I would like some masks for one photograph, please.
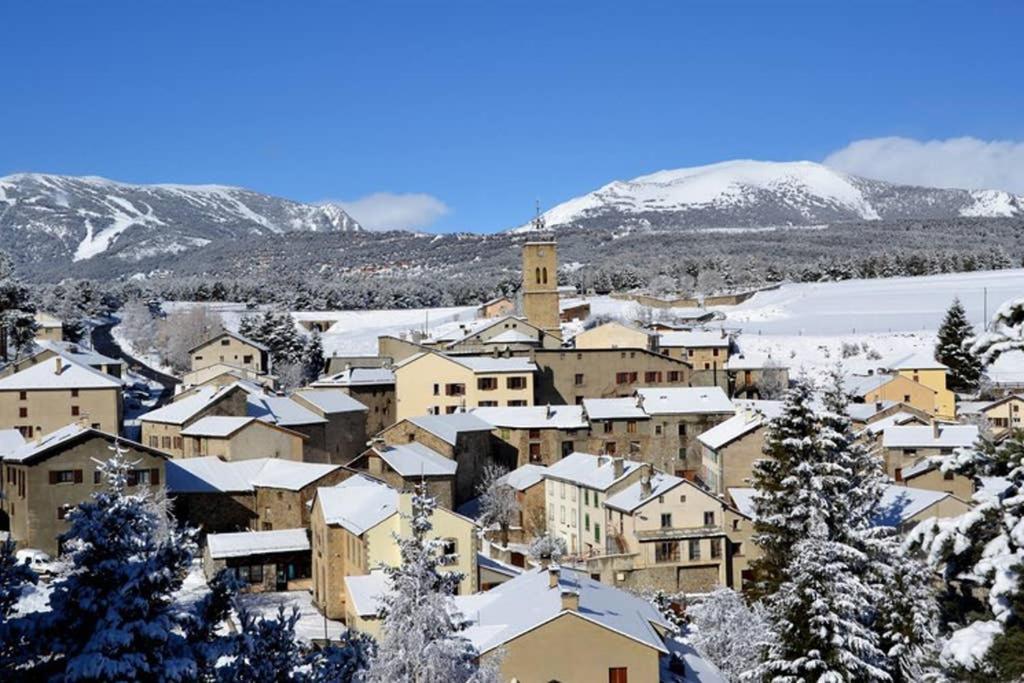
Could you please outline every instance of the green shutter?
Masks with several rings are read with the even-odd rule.
[[[594,529],[594,534],[595,542],[599,543],[601,539],[600,534],[600,524],[596,523],[595,522]]]

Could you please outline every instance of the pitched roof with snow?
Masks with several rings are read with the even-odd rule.
[[[475,373],[530,373],[538,371],[537,365],[527,357],[497,357],[484,355],[474,356],[445,356],[450,360],[468,368]]]
[[[843,386],[845,391],[849,394],[855,396],[863,396],[883,386],[896,379],[897,375],[881,373],[867,375],[847,375],[843,380]]]
[[[305,528],[264,531],[248,531],[233,533],[207,534],[206,542],[211,558],[216,559],[278,553],[307,551],[311,548]]]
[[[211,386],[200,387],[191,395],[172,402],[140,416],[140,421],[145,421],[172,424],[183,424],[224,396],[236,387],[237,383],[218,388]]]
[[[408,418],[409,422],[434,435],[452,445],[456,445],[459,433],[470,432],[491,431],[492,427],[490,423],[471,413],[453,413],[442,415],[431,415],[412,417]]]
[[[900,411],[887,416],[866,425],[863,431],[873,435],[882,432],[886,429],[893,426],[902,426],[911,423],[924,424],[924,421],[918,416],[912,413]]]
[[[618,492],[608,497],[604,502],[604,506],[628,513],[633,512],[648,502],[683,484],[685,480],[676,476],[656,471],[650,482],[651,490],[646,496],[643,491],[643,482],[637,481]]]
[[[247,412],[249,416],[284,427],[314,424],[323,424],[328,421],[290,398],[266,393],[255,384],[252,389],[244,382],[238,382],[248,391],[247,404]]]
[[[577,616],[663,653],[667,653],[659,629],[668,630],[668,624],[649,602],[620,589],[593,580],[583,572],[561,567],[557,585],[550,588],[547,568],[528,570],[484,593],[468,596],[457,596],[454,603],[472,623],[463,633],[482,654],[490,651],[564,613],[561,595],[564,590],[575,592],[579,598]]]
[[[535,343],[539,341],[537,338],[518,329],[508,329],[492,338],[484,341],[485,344],[520,343]]]
[[[339,465],[300,462],[271,458],[261,458],[227,462],[214,456],[168,460],[166,467],[167,490],[173,493],[248,492],[257,487],[283,489],[297,491],[315,482],[333,471],[340,469]]]
[[[542,481],[548,468],[544,466],[532,464],[524,464],[500,477],[497,481],[498,483],[509,486],[518,491],[524,491]]]
[[[0,379],[0,390],[94,389],[122,388],[123,384],[121,380],[91,367],[87,364],[72,359],[66,354],[61,353],[53,358],[36,364]]]
[[[778,370],[787,369],[786,365],[767,355],[747,353],[741,353],[730,356],[724,365],[725,369],[730,370],[754,370],[771,369]]]
[[[881,412],[896,405],[896,401],[888,400],[883,400],[878,402],[850,403],[846,406],[848,415],[853,421],[866,422],[872,417]]]
[[[490,407],[474,408],[471,413],[494,426],[515,429],[586,429],[588,424],[584,416],[583,405],[552,405],[548,406]]]
[[[680,414],[735,413],[735,407],[721,387],[709,387],[638,388],[635,393],[643,399],[642,408],[648,415],[663,414]]]
[[[368,411],[368,407],[339,389],[323,388],[307,388],[293,392],[327,414],[333,414],[351,412]]]
[[[207,416],[200,419],[181,431],[182,436],[228,437],[254,421],[256,418],[248,417],[224,416]]]
[[[939,425],[937,435],[933,426],[891,426],[884,429],[883,434],[883,448],[954,448],[971,446],[978,440],[979,430],[976,425]]]
[[[736,401],[737,411],[736,415],[721,423],[699,434],[697,438],[700,443],[713,450],[719,449],[741,437],[759,428],[767,422],[781,414],[783,401]]]
[[[686,330],[680,331],[662,332],[659,336],[659,343],[660,347],[706,348],[726,348],[731,344],[728,335],[720,331],[706,330]]]
[[[397,491],[381,482],[362,475],[355,475],[336,486],[318,488],[316,496],[323,511],[325,522],[330,525],[339,525],[359,536],[398,512],[399,495]]]
[[[265,352],[269,352],[268,346],[230,330],[225,330],[220,333],[200,343],[188,350],[190,354],[194,351],[209,345],[218,340],[222,337],[227,336],[231,337],[243,343]]]
[[[411,443],[380,446],[376,446],[372,449],[393,469],[403,477],[432,476],[454,476],[457,467],[457,463],[425,445],[416,441]]]
[[[389,368],[348,368],[333,375],[322,377],[311,385],[315,387],[340,386],[390,385],[395,383],[394,371]]]
[[[24,441],[19,445],[13,436],[7,436],[4,440],[8,443],[7,450],[0,453],[0,458],[7,462],[16,462],[24,464],[28,464],[41,458],[55,449],[73,443],[76,439],[97,436],[103,438],[112,443],[118,442],[125,446],[150,453],[167,459],[167,454],[131,440],[77,423],[72,423],[51,432],[33,441]]]
[[[587,417],[592,420],[635,419],[648,419],[649,416],[639,404],[637,398],[633,397],[623,398],[583,398],[583,404]]]
[[[344,577],[347,595],[351,599],[354,612],[364,618],[378,616],[383,605],[381,598],[388,592],[389,586],[386,573],[379,569],[373,569],[366,575],[349,575]]]
[[[35,343],[42,349],[63,355],[70,360],[91,366],[104,365],[123,365],[122,361],[103,355],[92,349],[86,348],[71,342],[40,340]]]
[[[20,431],[16,429],[4,429],[0,431],[0,459],[2,459],[6,453],[10,453],[23,446],[26,442]]]
[[[621,476],[615,477],[614,457],[608,456],[601,456],[584,453],[575,452],[548,467],[544,473],[545,478],[568,482],[588,488],[604,491],[617,482],[623,479],[644,465],[638,462],[622,459],[623,471]]]
[[[930,370],[949,370],[948,366],[936,360],[933,353],[929,351],[918,351],[910,354],[888,360],[883,363],[883,367],[893,370],[913,370],[917,369]]]

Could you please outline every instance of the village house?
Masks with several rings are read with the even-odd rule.
[[[943,457],[923,459],[914,464],[902,469],[900,483],[908,487],[946,493],[950,494],[961,500],[970,501],[975,493],[975,487],[972,478],[953,471],[943,471],[941,466],[948,457]]]
[[[591,306],[588,302],[578,299],[560,299],[559,304],[559,314],[561,323],[567,323],[577,321],[584,321],[591,316]]]
[[[591,425],[590,440],[590,449],[602,454],[626,456],[638,460],[642,457],[649,443],[652,431],[650,417],[644,410],[640,401],[635,397],[623,398],[588,398],[583,400],[583,408]]]
[[[547,526],[545,512],[546,507],[544,478],[548,469],[542,465],[525,464],[505,474],[497,480],[496,484],[511,487],[515,492],[516,500],[519,507],[519,542],[526,543],[546,532]]]
[[[314,388],[336,388],[367,407],[366,426],[366,434],[372,435],[395,423],[395,373],[390,367],[355,367],[348,365],[339,372],[322,377],[310,385]]]
[[[933,417],[938,416],[938,393],[933,389],[900,374],[873,373],[866,375],[852,375],[845,378],[844,388],[856,402],[871,404],[890,402],[904,403]]]
[[[304,443],[303,460],[322,463],[333,462],[331,455],[335,448],[334,444],[329,442],[330,434],[337,434],[329,430],[330,421],[317,412],[290,397],[264,391],[262,387],[246,382],[237,383],[247,394],[246,415],[298,432],[307,437]],[[351,439],[342,435],[344,440],[341,446],[348,444],[351,450]],[[364,413],[358,411],[354,416],[356,423]]]
[[[931,352],[918,352],[887,362],[884,367],[889,370],[931,389],[936,392],[936,416],[943,419],[954,419],[956,412],[955,403],[956,399],[955,394],[947,386],[949,368],[936,360]]]
[[[585,446],[589,441],[589,425],[582,406],[572,405],[549,405],[525,407],[486,407],[473,409],[472,414],[490,424],[497,440],[496,455],[499,461],[521,466],[528,464],[548,465]]]
[[[177,396],[172,402],[139,416],[141,431],[141,441],[153,448],[158,448],[176,457],[185,457],[185,448],[182,430],[206,416],[246,416],[248,393],[236,383],[225,387],[202,387],[183,395]]]
[[[303,443],[306,438],[303,434],[251,417],[221,416],[210,415],[197,420],[181,430],[184,458],[214,456],[229,461],[263,458],[279,458],[296,461],[303,461]]]
[[[175,388],[180,392],[203,386],[222,387],[241,381],[251,382],[271,391],[275,390],[277,378],[271,375],[258,373],[255,369],[218,362],[194,371],[185,372],[182,376],[182,382]]]
[[[994,401],[980,402],[972,402],[967,405],[958,405],[958,412],[962,415],[977,415],[982,417],[986,420],[992,431],[994,436],[1000,436],[1015,430],[1024,429],[1024,395],[1016,394],[1010,394]]]
[[[722,495],[728,489],[749,486],[754,463],[764,458],[763,451],[768,422],[781,414],[783,403],[779,401],[736,401],[736,415],[696,437],[702,448],[701,480],[712,492]]]
[[[0,528],[5,527],[19,547],[40,549],[52,555],[58,555],[58,537],[68,529],[67,513],[107,485],[99,466],[112,457],[115,442],[125,451],[125,457],[131,465],[127,482],[130,493],[146,487],[155,491],[162,486],[167,454],[82,423],[71,423],[36,440],[20,442],[10,432],[2,441],[2,495],[0,499]]]
[[[524,354],[539,368],[535,377],[535,405],[580,404],[586,398],[602,398],[632,396],[638,387],[685,387],[699,384],[691,381],[691,366],[688,362],[643,349],[566,349],[548,350],[538,349]]]
[[[308,589],[311,575],[311,548],[306,528],[265,531],[249,531],[213,534],[207,535],[203,553],[203,571],[208,582],[222,570],[228,569],[242,582],[242,592],[263,592]]]
[[[485,302],[478,307],[477,312],[478,318],[487,319],[509,316],[515,312],[515,303],[510,297],[502,295]]]
[[[190,349],[191,368],[192,372],[221,363],[226,363],[262,374],[270,373],[269,349],[264,345],[237,333],[226,330]]]
[[[327,421],[324,427],[324,461],[334,463],[347,463],[365,449],[368,434],[367,427],[369,408],[338,388],[304,388],[296,391],[289,398]]]
[[[344,577],[355,575],[364,575],[381,565],[398,566],[401,561],[399,547],[394,540],[395,536],[409,537],[413,493],[399,492],[378,480],[358,474],[335,486],[319,488],[313,500],[311,521],[312,547],[313,603],[330,619],[346,618],[347,594]],[[458,588],[458,595],[466,595],[476,592],[476,567],[477,549],[476,527],[471,520],[439,506],[432,515],[433,537],[443,541],[445,554],[452,555],[451,570],[461,572],[464,577]]]
[[[364,471],[399,491],[411,491],[421,484],[425,485],[428,493],[436,498],[439,505],[449,509],[454,508],[457,463],[426,445],[417,441],[387,445],[383,438],[377,437],[365,452],[349,463],[349,467],[355,470]]]
[[[731,340],[729,334],[724,330],[693,329],[689,330],[664,332],[660,334],[658,345],[662,353],[670,357],[685,360],[692,365],[694,375],[702,378],[699,385],[710,385],[727,386],[726,364],[730,356]]]
[[[903,481],[903,471],[927,459],[953,455],[956,449],[971,447],[978,441],[979,429],[974,425],[957,425],[934,422],[931,426],[891,426],[884,429],[881,436],[881,454],[887,475],[898,482]]]
[[[0,379],[0,429],[17,428],[26,439],[37,438],[62,428],[70,422],[85,420],[96,429],[115,434],[120,432],[123,420],[122,393],[123,384],[120,379],[73,360],[63,354],[57,354],[44,362],[37,363]]]
[[[888,426],[913,423],[923,425],[931,424],[933,420],[933,415],[903,402],[888,400],[880,400],[870,403],[851,403],[847,405],[847,412],[854,430],[858,432],[866,430],[869,434],[876,434]]]
[[[657,469],[691,479],[700,475],[702,467],[702,452],[697,436],[732,417],[737,410],[726,394],[719,386],[701,387],[638,388],[635,393],[637,404],[649,418],[647,442],[641,444],[639,459],[652,464]]]
[[[507,350],[528,350],[534,348],[560,348],[561,339],[545,331],[522,316],[506,315],[501,317],[471,320],[462,320],[440,325],[431,330],[429,334],[414,332],[404,337],[383,336],[378,339],[378,353],[400,362],[419,352],[435,351],[447,354],[484,354]]]
[[[43,340],[36,343],[36,350],[28,356],[9,363],[0,370],[0,377],[5,377],[35,365],[49,361],[57,356],[61,356],[67,361],[87,366],[93,369],[119,379],[124,376],[123,363],[119,360],[102,355],[95,351],[70,342],[50,341]]]
[[[611,321],[586,330],[578,334],[572,339],[574,348],[581,349],[643,349],[657,352],[658,335],[651,331],[623,324],[615,321]]]
[[[36,342],[63,342],[63,324],[60,319],[48,313],[40,312],[35,312],[34,316],[37,327],[35,335]]]
[[[178,519],[209,533],[217,533],[252,530],[290,529],[309,526],[309,505],[318,487],[334,485],[353,475],[353,471],[337,465],[298,462],[272,458],[264,458],[229,462],[213,456],[168,460],[166,483],[168,493],[172,498]]]
[[[753,354],[739,353],[730,356],[724,365],[728,381],[728,393],[730,397],[752,399],[765,399],[769,400],[779,398],[789,388],[789,369],[779,361],[771,357]]]
[[[718,586],[741,588],[750,555],[756,548],[748,541],[752,521],[691,481],[654,470],[647,464],[641,478],[605,500],[606,551],[603,556],[588,561],[588,572],[600,574],[602,582],[630,588],[653,587],[672,593],[706,593]]]
[[[395,366],[396,388],[396,419],[401,420],[412,416],[450,414],[460,410],[486,406],[533,406],[534,394],[533,384],[537,366],[528,359],[519,357],[475,356],[448,356],[437,353],[422,353],[410,357]]]
[[[574,453],[547,468],[544,474],[548,533],[563,538],[570,555],[587,557],[604,553],[605,543],[602,526],[605,517],[602,505],[604,499],[640,479],[643,464],[621,458],[580,453]]]
[[[399,422],[376,435],[387,445],[397,445],[417,442],[456,462],[455,501],[456,507],[477,496],[476,488],[482,482],[484,470],[489,464],[511,465],[497,459],[494,453],[490,424],[471,413],[455,413],[448,415],[428,415],[413,417]]]

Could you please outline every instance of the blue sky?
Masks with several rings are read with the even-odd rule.
[[[910,139],[911,156],[922,149],[916,142],[972,136],[976,145],[965,153],[942,147],[937,161],[895,164],[913,180],[916,167],[949,167],[951,185],[961,178],[966,153],[974,179],[1024,193],[1024,60],[1020,46],[1024,3],[922,3],[478,2],[41,2],[6,2],[0,27],[0,174],[24,171],[98,175],[131,182],[225,183],[301,200],[354,200],[387,192],[353,207],[441,230],[493,231],[520,224],[531,216],[535,198],[547,207],[618,178],[735,158],[821,160],[854,141],[896,136]],[[893,174],[889,164],[857,166],[852,170]]]

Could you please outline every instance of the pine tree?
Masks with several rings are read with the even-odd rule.
[[[367,678],[373,683],[426,683],[437,681],[458,683],[483,681],[484,670],[478,668],[476,661],[478,655],[470,641],[459,633],[468,625],[455,608],[452,599],[462,578],[459,572],[442,571],[443,542],[429,537],[432,529],[431,517],[436,507],[436,500],[427,494],[425,484],[418,484],[412,499],[411,536],[407,538],[395,538],[400,550],[401,562],[398,566],[384,568],[387,578],[388,590],[381,598],[382,635]]]
[[[29,660],[34,646],[32,641],[29,620],[14,617],[12,613],[27,586],[37,583],[38,577],[26,562],[19,562],[16,557],[14,541],[7,539],[0,543],[0,674],[8,675],[13,679],[15,668]]]
[[[325,361],[322,342],[322,338],[318,330],[314,330],[311,334],[306,342],[303,352],[303,361],[305,372],[305,378],[307,382],[312,382],[318,379],[325,369]]]
[[[972,392],[976,390],[983,370],[980,360],[967,345],[974,334],[972,325],[968,322],[964,308],[957,297],[951,305],[938,332],[938,338],[935,354],[937,360],[950,368],[950,388],[955,391]]]
[[[972,340],[971,352],[979,356],[983,365],[988,366],[1004,353],[1016,350],[1024,350],[1024,296],[1004,302],[996,312],[991,322],[989,330],[979,335]]]

